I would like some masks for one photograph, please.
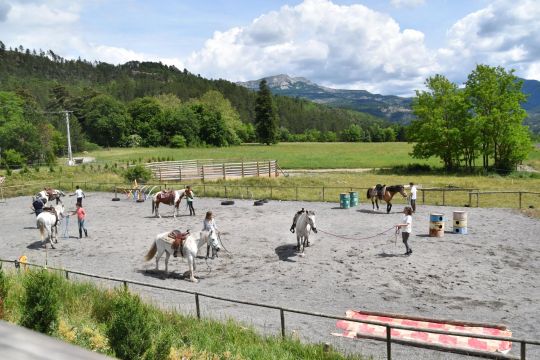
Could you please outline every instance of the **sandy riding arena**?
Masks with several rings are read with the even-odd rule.
[[[139,203],[125,199],[113,203],[110,193],[90,193],[84,201],[89,237],[78,238],[76,217],[71,215],[66,235],[65,223],[60,225],[57,249],[45,251],[40,245],[35,216],[30,213],[31,197],[12,198],[0,206],[0,258],[13,260],[25,254],[30,262],[52,266],[206,293],[218,296],[340,316],[348,309],[387,312],[446,319],[455,319],[507,325],[515,337],[540,339],[540,220],[525,217],[514,210],[421,206],[413,217],[413,233],[409,241],[414,253],[408,257],[399,237],[395,243],[394,231],[368,239],[361,239],[386,231],[401,220],[403,203],[394,204],[391,214],[372,212],[370,203],[342,211],[336,203],[316,203],[271,201],[263,206],[254,206],[252,201],[238,199],[234,205],[224,206],[216,198],[196,198],[194,204],[198,216],[190,217],[184,201],[180,205],[180,217],[173,219],[171,206],[160,206],[161,220],[151,215],[151,201]],[[196,259],[198,284],[190,283],[183,273],[188,270],[186,260],[170,257],[168,278],[163,278],[164,256],[160,263],[160,272],[154,272],[155,261],[144,262],[144,257],[158,233],[174,229],[200,231],[205,211],[213,210],[226,250],[215,260]],[[353,340],[331,336],[337,321],[286,313],[286,330],[303,340],[313,342],[327,342],[345,352],[360,352],[378,359],[385,355],[385,343],[368,340]],[[280,335],[280,312],[201,297],[201,316],[220,318],[233,317],[268,334]],[[296,236],[288,232],[294,212],[302,207],[315,211],[319,234],[312,234],[304,258],[295,254]],[[133,285],[132,290],[139,292],[147,299],[168,308],[194,313],[195,303],[193,295],[144,288]],[[468,236],[445,233],[442,238],[428,237],[430,213],[444,213],[448,230],[452,230],[452,214],[456,209],[468,212]],[[393,359],[459,359],[464,357],[394,345]],[[540,347],[528,346],[527,359],[540,358]],[[67,210],[74,210],[75,199],[65,198]],[[510,354],[519,355],[519,345],[515,344]],[[348,238],[335,237],[326,233],[341,234]],[[104,281],[105,287],[118,284]]]

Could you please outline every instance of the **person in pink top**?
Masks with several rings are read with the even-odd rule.
[[[76,210],[71,214],[73,215],[77,215],[78,220],[79,238],[82,238],[82,233],[84,229],[85,237],[88,237],[88,233],[85,224],[86,213],[84,209],[80,203],[77,203],[76,206],[77,206],[77,210]]]

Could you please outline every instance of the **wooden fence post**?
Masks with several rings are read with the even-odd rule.
[[[522,193],[520,190],[519,195],[519,209],[523,208],[522,207]]]
[[[201,172],[202,170],[202,180],[204,184],[205,179],[204,166],[203,164],[201,168],[202,168]]]
[[[284,310],[282,309],[280,309],[281,328],[281,333],[283,338],[285,338],[285,323]]]
[[[268,176],[270,177],[272,176],[271,169],[271,161],[268,161]]]
[[[298,186],[295,187],[296,197],[296,201],[298,201]]]
[[[422,204],[425,204],[425,191],[422,189],[421,188],[422,194]]]
[[[479,206],[479,197],[480,193],[478,191],[476,194],[477,199],[476,204],[477,209]]]
[[[259,162],[258,161],[256,162],[257,168],[257,177],[260,177],[260,173]]]
[[[200,319],[200,310],[199,299],[199,295],[200,294],[196,293],[195,294],[196,310],[197,318]]]
[[[325,199],[325,188],[323,185],[322,190],[322,200],[324,203]]]
[[[179,166],[179,180],[182,181],[182,168],[183,167]]]
[[[468,204],[470,208],[472,204],[472,192],[469,192],[469,200]]]
[[[241,167],[241,176],[243,179],[244,175],[244,163],[242,160]]]
[[[443,198],[443,204],[441,205],[445,206],[445,191],[443,188],[442,192]]]
[[[226,174],[225,163],[222,164],[223,179],[226,180]]]

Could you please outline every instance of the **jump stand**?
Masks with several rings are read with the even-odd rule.
[[[111,199],[113,200],[111,201],[120,201],[120,198],[117,197],[117,189],[115,186],[115,197]]]

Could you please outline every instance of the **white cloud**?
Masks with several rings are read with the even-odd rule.
[[[518,76],[540,79],[538,71],[540,67],[540,3],[534,0],[515,0],[511,2],[505,1],[495,1],[479,11],[469,14],[454,24],[448,31],[448,46],[439,50],[439,60],[454,78],[462,78],[479,63],[487,64],[493,66],[502,66],[508,69],[514,68]]]
[[[433,57],[425,47],[423,33],[410,29],[401,30],[397,22],[387,15],[372,10],[362,5],[340,6],[328,0],[306,0],[295,7],[285,6],[280,9],[260,16],[246,27],[236,27],[224,32],[216,32],[200,51],[194,52],[186,62],[191,71],[211,77],[243,81],[281,73],[306,77],[323,85],[349,87],[353,84],[371,84],[370,89],[382,93],[406,91],[412,92],[410,87],[421,86],[426,76],[438,69]]]
[[[391,0],[390,2],[392,6],[393,6],[397,8],[406,7],[410,8],[417,7],[424,4],[426,0]]]

